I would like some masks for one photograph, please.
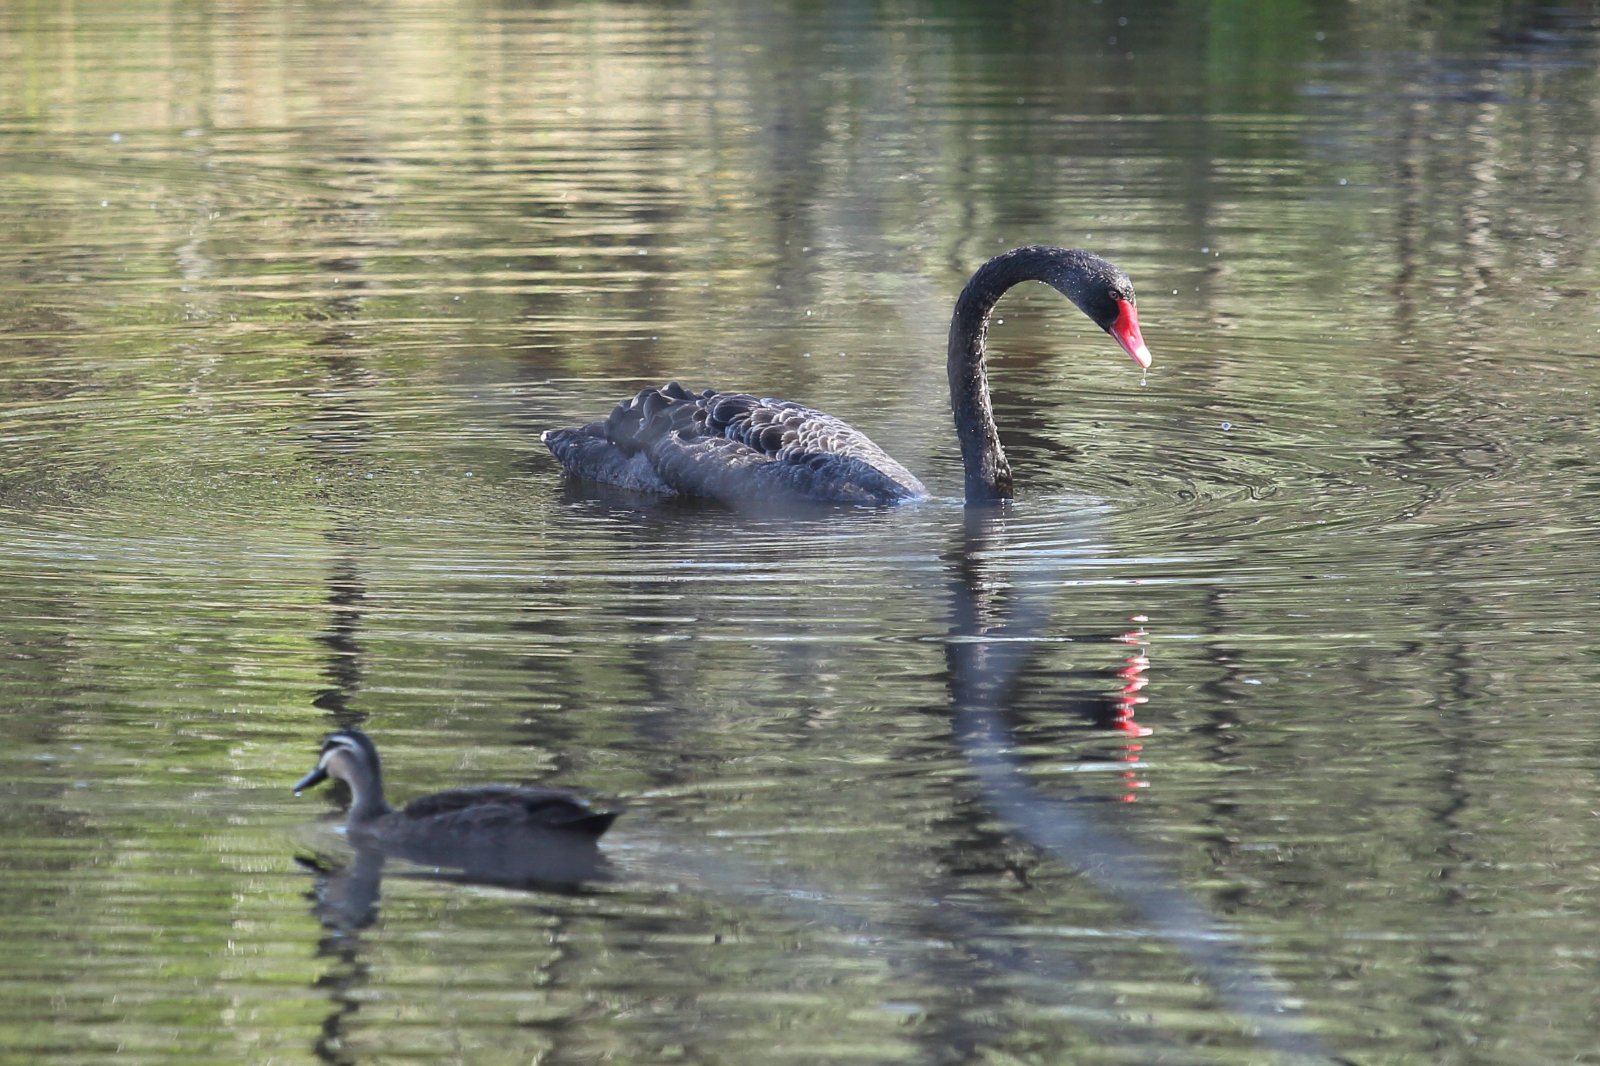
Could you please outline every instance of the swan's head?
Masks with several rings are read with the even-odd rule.
[[[1112,336],[1142,369],[1151,366],[1152,357],[1142,337],[1133,286],[1125,272],[1100,256],[1081,250],[1062,250],[1056,269],[1050,271],[1045,280],[1078,306],[1090,319]]]
[[[1126,296],[1115,297],[1115,315],[1109,325],[1097,320],[1142,369],[1148,369],[1152,362],[1152,357],[1142,337],[1131,283],[1127,283]]]

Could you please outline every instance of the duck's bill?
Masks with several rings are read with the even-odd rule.
[[[313,787],[327,779],[328,775],[325,769],[319,765],[304,777],[294,786],[293,791],[297,796],[307,789]]]
[[[1122,300],[1118,302],[1119,311],[1118,317],[1108,330],[1113,337],[1141,368],[1150,368],[1152,361],[1152,357],[1142,337],[1138,317],[1134,306],[1130,301]]]

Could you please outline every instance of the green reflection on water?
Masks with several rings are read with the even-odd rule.
[[[21,4],[0,8],[0,590],[8,800],[1,818],[10,952],[0,1042],[22,1061],[380,1061],[405,1055],[463,1059],[1194,1061],[1251,1061],[1253,1045],[1181,959],[1091,886],[1026,850],[982,809],[949,733],[943,588],[959,510],[947,504],[777,529],[713,511],[594,501],[558,486],[536,432],[596,415],[638,385],[673,377],[797,397],[864,425],[948,498],[958,480],[937,362],[952,293],[986,254],[1032,239],[1099,247],[1133,273],[1157,364],[1148,389],[1100,359],[1071,312],[1019,292],[995,327],[997,403],[1021,484],[1019,544],[1064,558],[1054,629],[1017,698],[1015,727],[1034,781],[1164,851],[1342,1053],[1412,1062],[1568,1060],[1592,1050],[1595,788],[1586,711],[1594,681],[1593,40],[1585,15],[1520,5],[1163,5],[784,7]],[[327,725],[358,718],[383,735],[404,796],[473,780],[554,781],[629,801],[613,856],[639,879],[577,900],[386,878],[377,925],[341,936],[319,926],[294,854],[329,843],[306,826],[327,808],[286,794]],[[1109,643],[1135,612],[1153,619],[1147,739],[1097,730],[1080,709],[1114,693],[1126,650]],[[710,844],[772,877],[771,891],[664,876],[675,846]],[[1068,982],[994,964],[996,942],[1062,967]],[[999,917],[977,932],[930,918],[942,899]],[[795,884],[849,917],[784,901]]]

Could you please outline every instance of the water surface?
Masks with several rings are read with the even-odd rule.
[[[1,1055],[14,1062],[1266,1062],[1518,1063],[1590,1061],[1600,960],[1600,754],[1588,722],[1599,673],[1596,445],[1596,31],[1587,14],[1523,6],[1226,9],[1066,2],[999,14],[965,5],[453,5],[0,5],[0,674],[7,719]],[[673,379],[801,399],[861,425],[928,483],[934,499],[902,509],[775,518],[564,486],[537,433],[593,418],[642,385]],[[578,892],[518,891],[351,865],[326,794],[290,797],[324,730],[349,723],[377,737],[398,799],[463,782],[557,783],[627,807],[606,843],[614,877]],[[1096,248],[1131,273],[1156,364],[1147,380],[1081,316],[1040,286],[1007,297],[992,335],[997,412],[1020,487],[1015,507],[975,528],[964,513],[940,356],[953,295],[984,257],[1030,241]],[[1116,842],[1171,910],[1041,837],[1065,826]],[[995,726],[1014,793],[996,792],[970,715]]]

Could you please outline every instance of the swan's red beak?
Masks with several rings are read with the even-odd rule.
[[[1152,362],[1152,357],[1142,337],[1135,307],[1129,300],[1118,300],[1118,317],[1108,331],[1141,368],[1149,368]]]

